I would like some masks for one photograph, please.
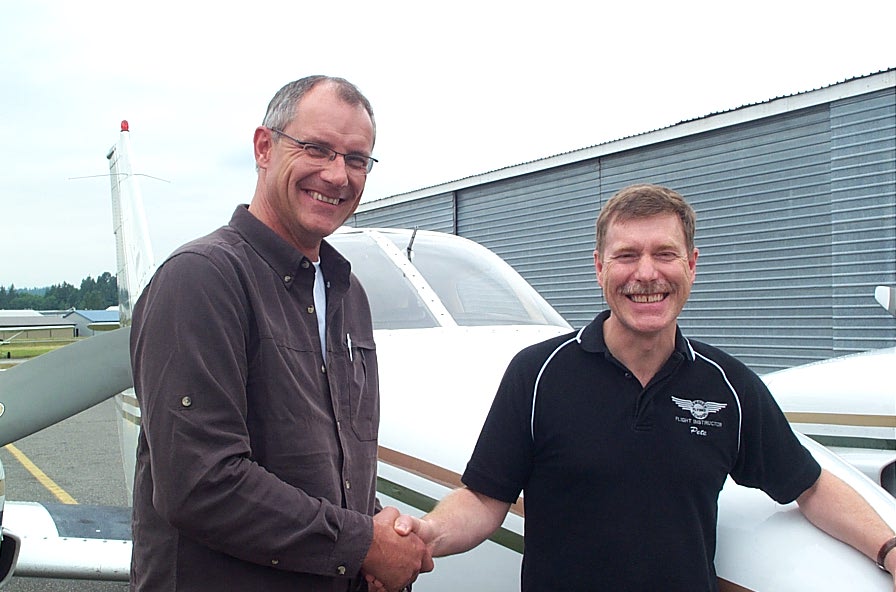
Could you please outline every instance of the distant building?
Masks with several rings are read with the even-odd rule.
[[[73,310],[66,313],[63,318],[76,323],[76,334],[81,337],[93,336],[96,332],[113,330],[120,328],[119,315],[118,310]]]
[[[597,285],[593,266],[594,222],[602,205],[620,188],[638,182],[661,183],[682,192],[698,213],[696,244],[700,250],[695,288],[680,320],[687,335],[720,346],[762,372],[857,351],[896,345],[896,321],[873,301],[875,285],[896,285],[896,68],[810,91],[737,108],[631,137],[361,204],[347,224],[371,227],[416,227],[461,235],[485,245],[507,260],[575,327],[584,325],[606,304]]]
[[[0,317],[37,317],[42,316],[40,312],[34,310],[28,309],[16,310],[0,309]]]
[[[0,341],[24,341],[58,339],[70,339],[77,336],[77,330],[75,321],[65,320],[59,317],[45,317],[39,314],[35,316],[28,315],[26,311],[16,311],[26,313],[20,316],[0,315]]]

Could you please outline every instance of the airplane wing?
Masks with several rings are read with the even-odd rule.
[[[47,353],[0,373],[0,446],[4,446],[56,423],[107,399],[132,385],[128,345],[130,328],[127,327],[88,338]]]
[[[21,577],[33,577],[128,582],[131,554],[130,507],[107,507],[26,502],[10,502],[4,514],[4,522],[11,532],[20,533],[21,546],[14,574]]]
[[[130,508],[100,508],[93,506],[7,502],[2,514],[4,537],[0,551],[0,587],[12,574],[24,576],[127,581],[129,576],[131,541],[129,526]],[[129,327],[108,333],[103,333],[50,352],[0,373],[0,447],[14,442],[89,408],[125,389],[132,384],[128,351]]]

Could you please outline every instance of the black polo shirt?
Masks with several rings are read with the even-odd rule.
[[[526,519],[522,590],[621,590],[710,591],[718,589],[714,568],[718,495],[729,473],[741,485],[760,488],[778,502],[790,503],[813,484],[820,474],[820,467],[798,440],[762,380],[742,363],[716,348],[676,335],[676,350],[646,388],[608,351],[601,332],[608,310],[583,329],[524,349],[510,362],[462,480],[470,489],[510,503],[524,490]]]

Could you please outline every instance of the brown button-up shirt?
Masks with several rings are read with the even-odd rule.
[[[344,591],[356,588],[359,569],[372,540],[379,406],[376,356],[368,301],[348,262],[326,243],[321,245],[321,265],[327,287],[326,330],[327,362],[322,355],[313,295],[315,268],[300,254],[240,205],[228,225],[179,249],[161,266],[134,309],[131,350],[135,387],[142,415],[134,493],[132,590],[237,590]]]

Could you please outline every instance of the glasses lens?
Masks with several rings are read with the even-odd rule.
[[[346,166],[355,170],[368,172],[371,164],[372,164],[372,160],[366,157],[358,155],[347,155],[344,157]]]
[[[306,153],[311,157],[315,159],[319,159],[332,160],[335,155],[334,151],[326,147],[311,143],[304,143],[303,147]]]

